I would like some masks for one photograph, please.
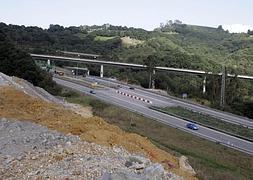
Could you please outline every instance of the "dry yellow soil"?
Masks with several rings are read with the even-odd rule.
[[[46,102],[40,99],[29,96],[22,92],[9,87],[0,87],[0,117],[12,118],[14,119],[31,121],[37,123],[44,125],[51,129],[67,134],[69,133],[80,136],[83,140],[106,146],[122,146],[130,152],[141,153],[146,155],[154,162],[158,162],[164,165],[165,168],[179,175],[183,176],[187,179],[196,179],[189,173],[184,171],[179,168],[179,162],[178,158],[158,148],[154,145],[146,138],[136,134],[124,132],[124,131],[117,127],[109,124],[99,117],[92,117],[86,118],[68,109],[56,104]]]

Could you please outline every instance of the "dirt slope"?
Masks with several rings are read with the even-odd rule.
[[[49,128],[68,134],[79,135],[83,140],[103,145],[112,146],[119,145],[131,152],[135,152],[144,154],[149,157],[152,161],[161,163],[167,169],[175,173],[188,179],[194,179],[191,173],[184,171],[179,168],[179,162],[177,157],[171,155],[166,152],[159,149],[144,137],[134,134],[127,133],[115,126],[109,124],[99,117],[94,117],[86,118],[62,106],[44,101],[38,98],[32,97],[18,90],[5,86],[0,86],[0,117],[3,117],[19,119],[23,119],[41,124],[46,126]]]

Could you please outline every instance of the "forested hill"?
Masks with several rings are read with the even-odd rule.
[[[0,30],[6,33],[9,37],[16,45],[29,52],[38,53],[48,53],[53,54],[58,50],[74,51],[88,53],[102,54],[104,59],[122,61],[136,63],[143,63],[148,55],[155,55],[158,60],[158,65],[163,66],[185,68],[199,69],[216,71],[220,71],[222,64],[225,64],[239,73],[253,75],[253,37],[251,32],[246,33],[234,34],[229,33],[223,30],[221,26],[214,28],[189,25],[178,23],[169,23],[158,28],[153,31],[148,31],[141,29],[118,26],[114,26],[106,24],[101,26],[95,26],[63,27],[59,25],[50,25],[49,29],[44,29],[37,27],[29,27],[13,25],[7,25],[0,22]]]
[[[253,39],[252,32],[236,34],[232,34],[223,30],[221,26],[214,28],[189,25],[176,22],[171,22],[152,31],[148,31],[141,29],[118,26],[106,25],[99,26],[63,27],[59,25],[50,25],[49,29],[44,29],[37,27],[29,27],[13,25],[7,25],[0,22],[0,31],[5,40],[0,43],[2,49],[0,56],[0,70],[5,71],[9,70],[9,75],[25,76],[29,80],[34,83],[53,91],[55,91],[55,87],[50,78],[38,78],[29,74],[36,74],[40,76],[46,73],[38,69],[27,54],[21,56],[20,49],[29,53],[55,54],[59,54],[60,50],[69,51],[98,54],[102,55],[101,59],[113,61],[118,61],[136,63],[143,63],[149,66],[163,66],[206,70],[220,72],[222,65],[226,65],[228,72],[253,75]],[[206,93],[202,94],[202,88],[203,76],[183,74],[170,72],[157,72],[154,77],[156,88],[165,90],[170,94],[177,96],[187,93],[189,98],[204,104],[219,108],[220,86],[220,78],[212,76],[207,77],[206,88]],[[253,83],[250,81],[243,81],[235,77],[226,79],[226,105],[225,109],[232,112],[253,118],[253,114],[252,110],[253,106]],[[105,76],[115,76],[120,79],[132,83],[138,84],[144,87],[149,87],[149,72],[140,70],[134,70],[105,67]],[[90,72],[95,76],[98,71],[97,67],[89,65]]]

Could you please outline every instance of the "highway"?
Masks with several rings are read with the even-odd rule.
[[[253,126],[253,120],[243,117],[229,113],[220,111],[203,106],[193,103],[191,103],[168,96],[164,96],[157,94],[136,86],[134,91],[128,89],[130,85],[123,84],[117,81],[113,81],[105,78],[102,79],[97,77],[86,77],[86,79],[90,81],[94,81],[94,80],[100,83],[100,84],[109,85],[113,85],[115,86],[120,85],[125,92],[131,93],[145,98],[150,100],[155,103],[154,104],[154,105],[161,106],[172,106],[170,105],[178,106],[193,110],[201,113],[206,114],[219,119],[227,122],[236,124],[251,128],[252,130]]]
[[[96,94],[90,94],[89,92],[91,89],[82,85],[72,82],[68,80],[64,80],[54,77],[54,80],[59,84],[79,91],[88,94],[104,101],[137,113],[165,124],[179,129],[195,135],[221,144],[247,153],[253,155],[253,143],[218,131],[207,128],[203,126],[199,126],[199,131],[194,131],[189,129],[185,127],[188,122],[179,118],[175,117],[162,113],[156,111],[148,108],[151,104],[138,99],[134,99],[129,96],[117,93],[117,91],[123,91],[127,94],[135,94],[138,96],[143,96],[138,93],[143,91],[139,89],[132,90],[126,89],[126,87],[121,88],[118,90],[112,88],[98,89],[95,90]],[[155,95],[151,97],[152,105],[160,104],[164,100],[160,99],[155,100]],[[147,98],[150,96],[148,92]],[[172,105],[171,103],[168,104]]]

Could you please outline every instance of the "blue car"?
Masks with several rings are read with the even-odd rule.
[[[91,95],[92,94],[96,94],[96,92],[92,90],[90,90]]]
[[[194,130],[198,130],[199,129],[197,125],[193,123],[189,123],[185,126],[188,128]]]

